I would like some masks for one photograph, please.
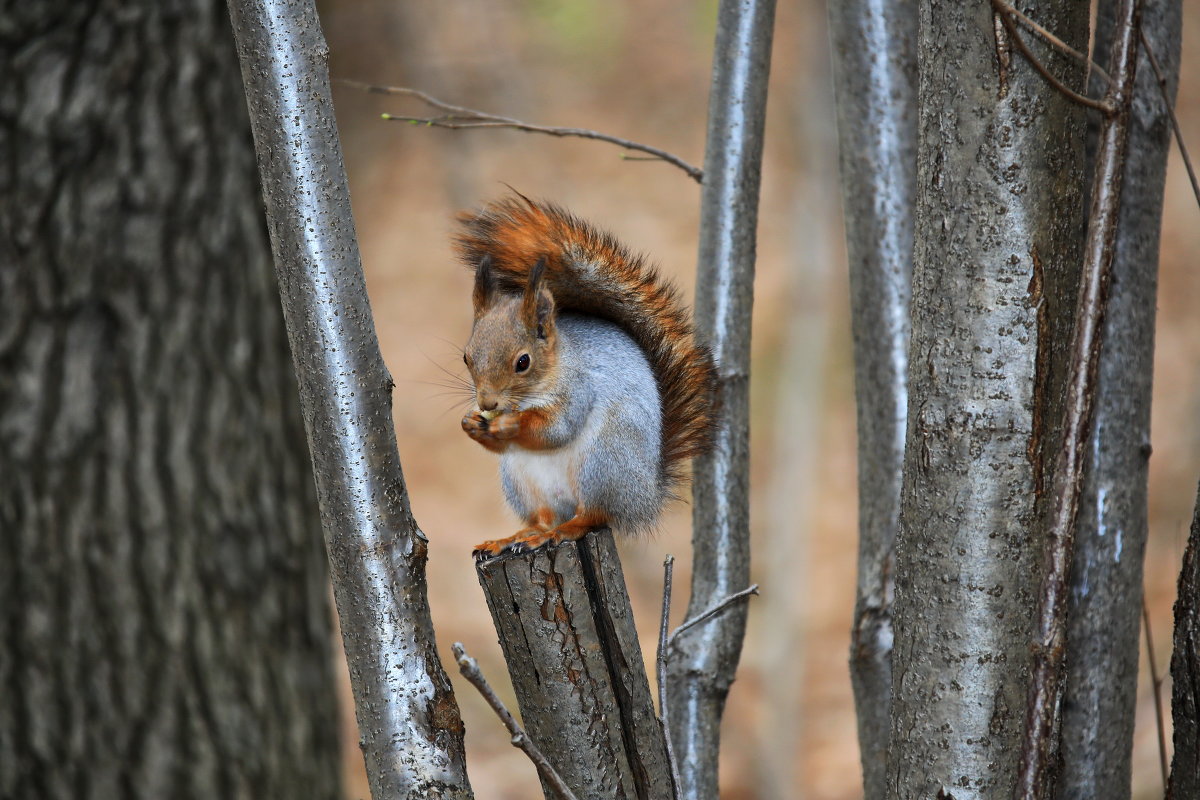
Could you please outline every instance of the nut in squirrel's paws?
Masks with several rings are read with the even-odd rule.
[[[486,420],[491,421],[497,417],[502,413],[498,409],[486,410],[479,409],[479,415]]]

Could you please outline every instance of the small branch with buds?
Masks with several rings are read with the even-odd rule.
[[[703,181],[703,171],[679,157],[658,148],[589,129],[537,125],[510,118],[447,103],[417,89],[377,85],[343,79],[340,83],[372,93],[415,98],[433,108],[446,113],[439,116],[419,117],[384,113],[381,117],[386,120],[455,130],[485,128],[505,128],[560,137],[584,138],[608,142],[629,150],[645,153],[648,157],[625,157],[629,160],[660,160],[678,167],[699,184]]]

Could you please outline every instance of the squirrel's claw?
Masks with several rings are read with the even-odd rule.
[[[476,546],[472,551],[473,558],[478,563],[502,556],[527,552],[552,542],[548,539],[535,542],[537,535],[525,536],[518,534],[506,539],[487,541]],[[545,533],[539,532],[543,537]]]
[[[527,552],[566,541],[579,539],[595,527],[601,527],[602,523],[597,524],[590,519],[581,519],[577,517],[551,530],[544,530],[536,528],[526,528],[504,539],[486,541],[473,548],[472,555],[477,563],[502,556]]]

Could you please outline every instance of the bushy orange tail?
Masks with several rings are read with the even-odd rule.
[[[682,462],[708,450],[714,425],[713,392],[716,369],[709,349],[695,342],[692,323],[675,287],[666,282],[642,256],[630,252],[612,237],[556,206],[516,195],[493,202],[477,213],[460,215],[462,229],[454,241],[459,255],[472,271],[486,253],[492,255],[492,271],[502,290],[516,292],[523,290],[529,272],[540,258],[546,261],[544,282],[555,299],[557,308],[607,319],[625,329],[648,356],[659,387],[663,414],[663,473],[669,484],[682,478]]]

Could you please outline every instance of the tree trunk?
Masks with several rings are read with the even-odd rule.
[[[656,717],[619,558],[611,531],[605,530],[559,546],[490,560],[476,568],[499,638],[527,733],[577,797],[624,798],[631,800],[671,800],[672,785],[662,730]],[[557,794],[544,784],[546,800],[555,800]]]
[[[907,363],[911,288],[914,205],[916,200],[917,77],[916,72],[917,9],[915,0],[857,0],[829,3],[836,83],[842,190],[851,290],[857,409],[859,526],[858,581],[850,660],[866,799],[884,797],[891,688],[893,548],[898,523],[907,408]]]
[[[472,797],[465,770],[464,729],[451,685],[437,654],[425,575],[428,541],[413,519],[397,450],[391,400],[393,382],[383,362],[368,301],[329,86],[328,53],[313,0],[230,0],[229,5],[257,152],[285,321],[297,373],[305,428],[314,456],[314,477],[369,783],[375,800]]]
[[[15,3],[5,13],[0,126],[3,238],[0,242],[0,642],[0,798],[336,798],[339,784],[326,570],[308,458],[267,243],[240,80],[223,4],[216,2],[126,2],[118,10],[86,1]]]
[[[707,134],[695,311],[698,333],[712,348],[719,372],[714,400],[720,413],[712,452],[695,460],[693,479],[693,570],[688,619],[750,585],[749,489],[749,382],[751,318],[763,132],[775,7],[774,0],[723,0],[719,5]],[[740,657],[747,611],[740,603],[682,641],[669,667],[671,733],[681,778],[680,796],[688,800],[704,800],[718,796],[718,761],[721,715]]]
[[[897,542],[892,740],[888,763],[889,797],[1004,797],[1015,789],[1031,654],[1032,620],[1043,552],[1041,493],[1049,486],[1046,468],[1059,448],[1056,430],[1082,250],[1083,112],[1045,82],[1013,48],[988,5],[927,1],[921,5],[919,44],[920,118],[908,416],[900,532]],[[1087,7],[1061,0],[1025,9],[1076,49],[1086,49]],[[1051,61],[1051,69],[1070,86],[1080,87],[1084,72],[1073,63]]]
[[[1078,515],[1067,642],[1067,693],[1064,701],[1062,732],[1063,771],[1058,783],[1060,798],[1118,800],[1130,797],[1132,744],[1138,665],[1143,559],[1147,530],[1147,473],[1150,450],[1150,409],[1159,236],[1167,155],[1171,140],[1170,119],[1154,74],[1143,56],[1139,69],[1132,113],[1120,216],[1099,368],[1092,437]],[[1181,13],[1178,0],[1145,4],[1142,28],[1171,79],[1171,97],[1178,77]],[[1095,60],[1106,64],[1119,3],[1111,0],[1100,4]]]

